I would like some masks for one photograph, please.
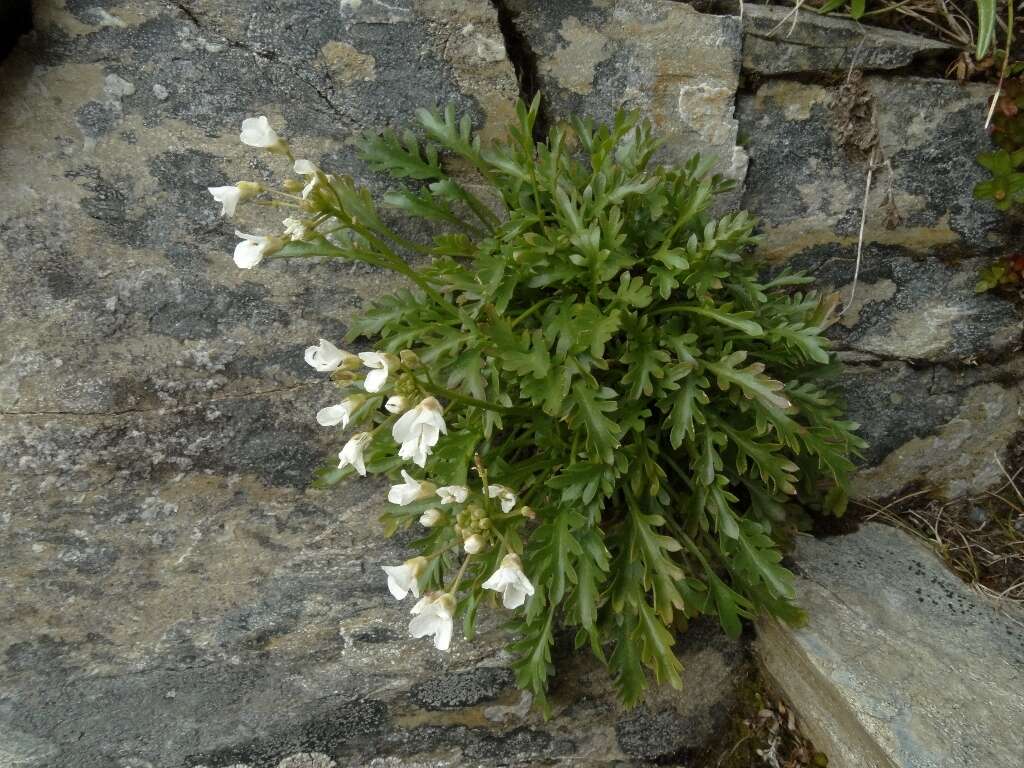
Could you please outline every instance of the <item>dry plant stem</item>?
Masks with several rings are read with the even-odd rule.
[[[996,453],[994,455],[995,461],[1006,478],[1008,483],[1013,489],[1023,504],[1024,502],[1024,496],[1015,481],[1015,476],[1011,476],[1008,472]],[[1020,470],[1015,474],[1019,474],[1021,470]]]
[[[798,0],[792,10],[788,13],[767,33],[770,38],[792,17],[792,23],[789,32],[787,32],[786,37],[789,37],[795,29],[796,24],[798,20],[799,12],[805,0]],[[741,7],[742,10],[742,2]]]
[[[856,292],[861,264],[868,202],[874,171],[877,166],[876,161],[878,151],[877,146],[873,151],[870,159],[866,179],[865,190],[862,207],[856,254],[855,266],[850,295],[842,310],[837,314],[837,319],[843,316],[853,304]]]
[[[1006,33],[1007,37],[1006,44],[1006,51],[1004,56],[996,91],[993,96],[992,101],[985,124],[985,130],[989,129],[997,105],[1001,95],[1003,86],[1008,70],[1010,58],[1010,53],[1013,42],[1013,29],[1014,11],[1013,0],[1008,1],[1008,15]]]

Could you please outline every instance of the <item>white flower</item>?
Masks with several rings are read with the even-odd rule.
[[[408,409],[409,405],[408,399],[400,395],[395,395],[390,397],[389,397],[384,406],[385,410],[393,414],[398,414],[402,413]]]
[[[453,617],[456,605],[453,597],[447,593],[435,596],[427,595],[420,599],[410,611],[414,616],[409,625],[409,630],[412,637],[418,638],[430,635],[434,636],[434,644],[437,649],[445,651],[449,650],[453,629]]]
[[[430,508],[421,515],[418,522],[424,527],[428,528],[436,526],[442,520],[442,512],[436,508]]]
[[[364,402],[364,398],[356,396],[345,398],[341,403],[335,405],[326,407],[319,410],[316,415],[316,421],[322,426],[335,426],[340,424],[342,429],[346,428],[348,423],[356,409]]]
[[[401,474],[405,483],[392,486],[388,494],[388,501],[399,506],[405,506],[416,501],[433,495],[437,488],[431,483],[418,481],[412,477],[403,469]]]
[[[320,338],[318,345],[308,346],[304,353],[305,362],[318,371],[323,372],[330,372],[342,367],[350,369],[356,364],[356,356],[338,348],[328,341]]]
[[[410,591],[415,597],[419,597],[418,577],[426,567],[428,563],[425,557],[420,556],[409,559],[402,566],[381,566],[387,575],[388,588],[396,600],[403,600]]]
[[[258,148],[273,148],[281,145],[281,141],[265,116],[247,118],[243,120],[240,139],[243,144]]]
[[[222,203],[222,208],[221,215],[227,217],[234,216],[236,208],[242,197],[242,191],[238,186],[230,186],[208,187],[208,190],[216,202]]]
[[[280,248],[281,244],[278,238],[247,234],[236,230],[235,234],[243,240],[236,245],[234,252],[234,262],[239,268],[248,269],[252,268],[259,264],[265,256],[272,254]]]
[[[367,432],[362,432],[353,436],[345,445],[339,454],[339,469],[349,465],[353,466],[359,475],[365,477],[366,475],[366,470],[363,453],[372,440],[372,435]]]
[[[439,435],[447,431],[440,403],[433,397],[427,397],[416,406],[403,414],[393,425],[392,436],[400,445],[399,456],[404,459],[410,459],[420,467],[424,466],[433,446],[438,442]]]
[[[308,234],[307,222],[292,217],[288,217],[281,223],[285,226],[284,235],[294,241],[303,240]]]
[[[463,486],[451,485],[453,486],[445,486],[437,488],[437,494],[440,498],[442,503],[448,504],[453,503],[464,503],[468,497],[469,489]]]
[[[516,498],[513,492],[508,488],[501,485],[493,484],[488,486],[487,491],[488,498],[498,498],[500,501],[500,507],[504,513],[509,513],[514,507],[516,502]]]
[[[504,557],[499,568],[482,584],[483,588],[502,593],[502,601],[505,608],[512,609],[520,607],[525,601],[527,596],[533,596],[535,589],[523,571],[520,559],[517,554],[511,553]]]
[[[372,371],[367,375],[364,386],[367,392],[375,393],[380,391],[387,381],[392,367],[397,367],[398,362],[394,356],[387,353],[371,352],[365,352],[358,355],[363,364]]]
[[[318,183],[318,170],[314,164],[306,159],[299,159],[294,162],[293,168],[296,174],[308,176],[309,178],[301,194],[302,198],[306,199]]]
[[[484,538],[478,534],[474,534],[465,539],[464,544],[464,550],[467,554],[474,555],[479,553],[486,548],[486,542]]]

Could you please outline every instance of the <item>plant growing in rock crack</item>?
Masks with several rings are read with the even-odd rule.
[[[338,386],[338,402],[316,414],[321,426],[351,432],[336,461],[319,470],[317,485],[331,486],[352,474],[382,473],[394,479],[383,520],[386,532],[421,526],[417,557],[384,569],[394,598],[415,597],[410,632],[448,650],[456,619],[470,639],[480,606],[501,604],[508,616],[518,681],[545,707],[555,633],[566,627],[607,666],[625,703],[639,702],[650,675],[678,687],[681,667],[673,652],[675,632],[699,614],[714,614],[732,636],[760,610],[797,622],[793,575],[781,565],[783,540],[807,517],[805,510],[842,514],[852,455],[862,446],[824,383],[837,367],[823,336],[835,299],[797,289],[810,278],[786,272],[763,280],[751,256],[753,220],[745,213],[711,217],[708,205],[732,183],[712,174],[697,156],[678,169],[651,164],[658,143],[637,115],[620,113],[610,128],[578,118],[552,128],[540,143],[533,138],[539,101],[520,107],[505,141],[486,148],[454,110],[417,112],[425,137],[388,132],[362,140],[362,155],[372,168],[409,182],[382,197],[385,208],[450,229],[428,243],[411,241],[392,228],[367,191],[293,156],[263,117],[246,120],[241,140],[290,157],[299,176],[275,191],[251,184],[210,189],[229,214],[238,201],[259,195],[292,211],[282,235],[242,235],[234,260],[247,269],[268,258],[339,258],[395,271],[411,285],[377,301],[352,322],[349,336],[373,339],[376,351],[351,354],[324,340],[306,350],[306,361]],[[451,176],[449,157],[474,168],[478,183],[472,187]]]

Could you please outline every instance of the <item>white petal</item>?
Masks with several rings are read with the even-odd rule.
[[[316,415],[316,421],[323,426],[333,426],[341,424],[342,428],[346,427],[351,414],[348,407],[345,403],[335,405],[326,407],[319,410]]]
[[[316,166],[312,162],[307,159],[301,159],[301,158],[294,161],[293,169],[296,174],[303,175],[315,174],[317,170]]]
[[[209,187],[208,190],[216,202],[220,202],[222,206],[221,216],[230,217],[234,215],[238,204],[241,198],[241,190],[235,186],[223,186],[219,187]]]
[[[255,267],[262,261],[263,255],[263,246],[258,243],[246,240],[238,243],[234,250],[233,259],[236,266],[242,269],[250,269]]]
[[[389,591],[398,600],[403,600],[411,589],[411,585],[408,582],[408,568],[404,565],[400,566],[382,566],[382,568],[388,576],[387,582]]]
[[[249,146],[264,148],[272,146],[278,143],[279,139],[266,116],[246,118],[243,122],[240,137],[241,142]]]
[[[463,486],[451,485],[453,486],[445,486],[437,489],[437,494],[443,503],[464,503],[468,497],[469,489]]]
[[[385,368],[372,370],[367,376],[364,383],[364,387],[367,392],[374,393],[378,392],[383,388],[387,381],[388,377],[388,370]]]
[[[514,609],[522,606],[526,598],[526,594],[514,587],[510,586],[504,591],[502,603],[506,609]]]
[[[440,619],[439,624],[435,631],[434,644],[436,649],[443,651],[449,651],[453,631],[453,623],[451,619],[448,619]]]
[[[435,630],[434,626],[435,622],[435,617],[421,613],[411,620],[409,626],[410,637],[417,638],[433,634]]]
[[[392,428],[392,436],[395,441],[403,444],[415,439],[419,435],[415,428],[417,413],[417,409],[413,408],[405,412],[395,423]],[[367,376],[368,383],[371,376]]]
[[[322,372],[334,371],[342,364],[347,354],[325,339],[320,339],[318,345],[307,347],[304,354],[305,360],[309,365]]]
[[[503,569],[500,568],[492,574],[481,586],[485,589],[496,591],[501,591],[504,585],[504,578]]]

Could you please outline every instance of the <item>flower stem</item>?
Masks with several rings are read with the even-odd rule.
[[[466,396],[447,388],[439,386],[431,381],[425,382],[419,379],[413,375],[413,379],[422,390],[431,394],[470,406],[502,413],[507,413],[513,411],[514,409]]]
[[[455,580],[447,592],[455,597],[460,583],[463,577],[467,567],[473,555],[467,555],[463,561]]]

